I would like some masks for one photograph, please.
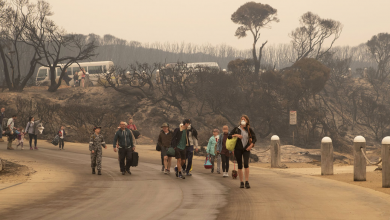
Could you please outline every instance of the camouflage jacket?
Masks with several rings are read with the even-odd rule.
[[[96,135],[96,133],[95,133],[91,135],[89,145],[89,149],[90,151],[95,150],[99,148],[101,149],[103,147],[101,146],[106,147],[106,143],[105,143],[103,135],[99,134],[100,135]]]

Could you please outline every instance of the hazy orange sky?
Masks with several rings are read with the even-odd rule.
[[[198,0],[194,1],[186,0],[145,0],[141,1],[125,0],[48,0],[54,13],[53,20],[69,32],[85,34],[94,33],[99,35],[110,34],[129,41],[133,40],[143,42],[179,42],[194,43],[199,45],[209,43],[214,45],[224,43],[240,49],[247,49],[251,47],[252,40],[249,36],[243,39],[237,39],[234,35],[237,25],[232,22],[230,18],[232,13],[248,0]],[[340,21],[344,26],[344,30],[336,45],[347,45],[354,46],[366,42],[374,35],[381,32],[390,32],[390,12],[390,0],[288,0],[265,0],[256,2],[266,3],[277,9],[280,22],[272,24],[272,29],[263,29],[261,41],[269,40],[269,44],[290,43],[288,34],[299,25],[299,18],[304,12],[311,11],[325,18],[330,18]]]

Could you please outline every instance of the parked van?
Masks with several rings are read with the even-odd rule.
[[[81,63],[77,64],[77,63],[73,64],[66,69],[66,76],[63,77],[69,76],[67,77],[71,78],[69,85],[71,86],[75,85],[74,84],[73,76],[75,72],[79,72],[81,71],[80,66],[85,69],[85,71],[90,74],[89,75],[90,86],[93,85],[97,85],[99,84],[98,80],[104,81],[104,79],[103,74],[107,72],[114,64],[112,61],[102,61],[98,62],[89,62]],[[49,68],[47,67],[40,67],[37,72],[36,79],[36,83],[38,86],[45,82],[51,83],[50,82],[50,75]],[[58,81],[60,77],[61,73],[61,70],[58,66],[56,69],[56,81]]]

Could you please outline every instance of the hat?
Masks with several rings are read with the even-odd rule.
[[[183,125],[186,124],[191,124],[191,123],[190,119],[184,119],[183,121]]]
[[[167,123],[163,123],[161,127],[161,128],[165,127],[169,127],[169,124]]]
[[[101,127],[100,126],[96,126],[93,128],[93,132],[94,131],[97,129],[101,129]]]

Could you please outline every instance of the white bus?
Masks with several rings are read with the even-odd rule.
[[[217,62],[199,62],[195,63],[187,63],[187,67],[190,68],[195,69],[199,67],[208,68],[214,69],[214,68],[219,70],[220,68]]]
[[[74,84],[73,76],[75,72],[80,72],[80,66],[85,69],[85,71],[89,73],[89,77],[90,81],[93,85],[98,85],[98,79],[111,68],[115,64],[111,61],[101,61],[99,62],[89,62],[81,63],[77,64],[77,63],[73,64],[69,67],[66,70],[66,75],[71,79],[69,83],[70,86],[73,86]],[[41,85],[42,83],[46,82],[50,83],[50,72],[48,67],[40,67],[38,70],[36,77],[36,83],[37,85]],[[57,82],[60,77],[61,73],[61,70],[58,66],[56,69],[56,80]]]

